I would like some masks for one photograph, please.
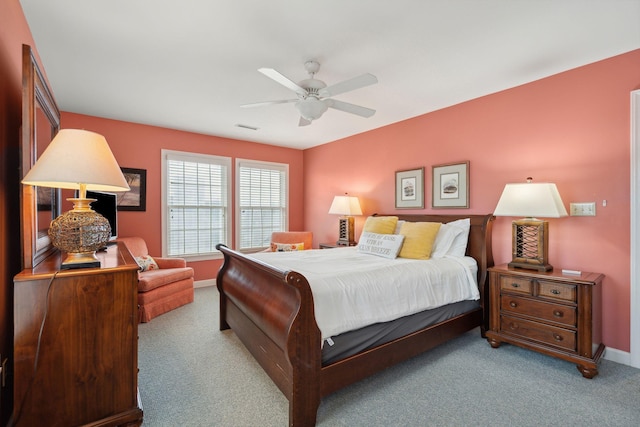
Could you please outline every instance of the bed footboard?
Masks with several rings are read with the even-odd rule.
[[[292,271],[282,271],[232,250],[223,245],[216,246],[224,254],[224,263],[217,276],[217,285],[220,295],[220,329],[232,329],[289,401],[289,424],[297,426],[314,425],[320,400],[321,334],[315,321],[313,298],[308,282],[304,276]]]

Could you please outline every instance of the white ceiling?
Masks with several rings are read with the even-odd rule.
[[[58,105],[64,111],[302,149],[330,142],[515,86],[622,53],[640,48],[640,0],[178,0],[20,0]],[[322,64],[316,77],[330,85],[368,72],[378,77],[378,84],[336,96],[340,100],[375,109],[377,114],[368,119],[331,109],[309,126],[298,127],[299,116],[292,103],[250,109],[240,108],[241,104],[291,98],[294,93],[256,71],[261,67],[273,68],[297,82],[307,77],[303,63],[313,58]],[[252,126],[259,130],[240,129],[237,124]]]

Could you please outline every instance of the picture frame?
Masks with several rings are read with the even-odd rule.
[[[396,209],[407,209],[424,208],[424,167],[400,171],[395,172],[396,180],[396,185],[395,196],[396,200],[395,205]]]
[[[445,208],[469,208],[469,161],[436,165],[432,166],[432,177],[433,181],[432,196],[432,206],[434,209]]]
[[[118,194],[117,208],[121,211],[146,211],[146,169],[129,168],[121,167],[122,172],[131,190]]]

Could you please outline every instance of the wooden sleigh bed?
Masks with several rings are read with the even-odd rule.
[[[488,297],[488,268],[493,266],[491,238],[493,215],[414,215],[392,214],[402,220],[416,222],[440,222],[444,223],[469,217],[471,224],[466,254],[477,260],[480,307],[384,344],[365,350],[341,360],[323,366],[321,351],[322,338],[314,316],[313,296],[307,278],[294,271],[283,271],[221,245],[217,246],[224,256],[224,262],[217,276],[217,285],[220,295],[220,330],[232,329],[289,401],[289,426],[313,426],[316,422],[317,411],[322,397],[400,362],[413,357],[479,326],[483,335],[488,326]]]

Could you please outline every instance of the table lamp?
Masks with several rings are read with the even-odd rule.
[[[84,130],[64,129],[58,132],[54,138],[21,182],[26,185],[79,190],[77,198],[69,198],[74,204],[73,209],[61,215],[52,221],[48,232],[54,246],[68,254],[61,266],[62,269],[99,267],[100,263],[95,255],[95,251],[105,246],[110,237],[111,230],[108,220],[91,209],[90,203],[96,200],[86,198],[86,190],[119,192],[129,190],[129,186],[104,137],[96,133]]]
[[[553,268],[548,262],[548,222],[535,217],[554,218],[567,216],[567,212],[556,186],[554,183],[533,183],[530,176],[525,183],[514,183],[506,185],[494,212],[494,216],[509,216],[526,217],[512,222],[512,260],[507,266],[512,267],[544,271],[552,270]]]
[[[329,210],[329,214],[334,214],[343,215],[339,219],[339,238],[336,243],[340,246],[354,246],[356,243],[354,239],[354,219],[353,215],[362,215],[361,208],[357,197],[349,196],[345,193],[345,196],[335,196]]]

